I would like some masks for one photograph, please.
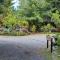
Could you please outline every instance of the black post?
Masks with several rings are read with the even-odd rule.
[[[53,50],[53,38],[51,38],[51,54]]]
[[[47,41],[47,49],[48,47],[48,39]]]

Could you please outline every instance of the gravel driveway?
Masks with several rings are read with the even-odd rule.
[[[46,50],[46,35],[40,34],[36,34],[36,35],[22,36],[0,36],[0,60],[47,60],[46,56],[44,55],[43,54],[45,48]]]

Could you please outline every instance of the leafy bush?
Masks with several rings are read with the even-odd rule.
[[[20,27],[28,28],[29,26],[28,22],[25,20],[20,20],[16,23],[18,23],[18,25],[22,26]]]
[[[60,46],[60,34],[56,34],[57,40],[56,42],[58,43],[56,44]]]
[[[60,15],[58,10],[56,10],[55,13],[52,13],[52,19],[53,19],[55,24],[56,24],[57,27],[60,27]]]
[[[12,14],[11,13],[9,14],[4,18],[3,25],[8,28],[11,28],[12,29],[15,24],[16,26],[17,21],[16,17]]]
[[[18,26],[19,28],[22,27],[29,29],[28,28],[29,24],[28,23],[25,19],[21,18],[22,19],[17,19],[15,15],[14,17],[14,15],[10,13],[10,14],[7,15],[4,19],[3,23],[4,27],[11,30],[12,31],[14,29]]]
[[[50,24],[46,24],[48,25],[42,26],[41,30],[45,32],[51,32],[51,29],[54,27]]]
[[[31,29],[32,32],[36,32],[36,26],[34,24]]]

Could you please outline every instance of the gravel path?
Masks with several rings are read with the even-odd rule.
[[[36,35],[22,36],[0,36],[0,60],[47,60],[46,56],[44,55],[43,54],[44,50],[46,47],[46,35],[41,34],[43,35],[37,34]]]

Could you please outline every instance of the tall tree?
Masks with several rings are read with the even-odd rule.
[[[11,5],[11,1],[13,0],[0,0],[0,14],[6,14],[8,11],[8,9]]]
[[[7,14],[9,10],[10,5],[11,7],[11,1],[13,0],[0,0],[0,25],[4,24],[2,22],[3,19]]]

